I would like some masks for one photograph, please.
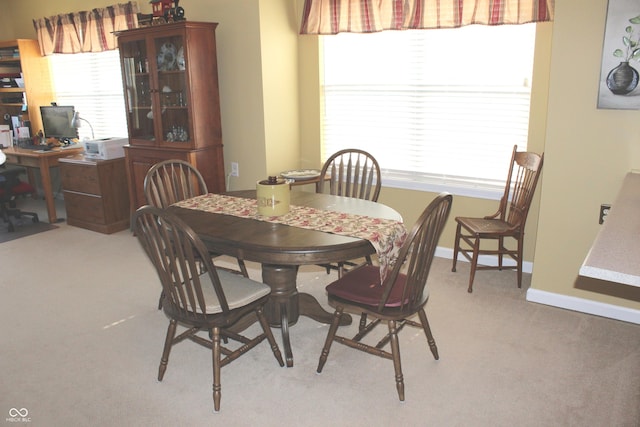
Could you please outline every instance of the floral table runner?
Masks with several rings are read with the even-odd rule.
[[[218,194],[206,194],[178,202],[173,206],[264,221],[365,239],[371,243],[377,252],[382,281],[393,264],[407,235],[407,231],[401,221],[377,218],[341,212],[324,210],[308,207],[291,205],[289,213],[281,216],[272,217],[262,216],[257,213],[257,200]]]

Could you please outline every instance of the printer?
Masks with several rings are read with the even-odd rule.
[[[81,142],[85,152],[85,157],[90,159],[105,160],[124,157],[124,145],[128,145],[128,138],[124,138],[112,137],[113,138],[108,138],[93,140],[87,140]]]

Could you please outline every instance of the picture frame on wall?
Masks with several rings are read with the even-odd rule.
[[[606,22],[603,45],[597,107],[601,109],[640,109],[640,2],[636,0],[609,0],[607,9]]]

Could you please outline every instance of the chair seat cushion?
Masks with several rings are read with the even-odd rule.
[[[241,275],[218,269],[217,272],[230,309],[233,309],[245,306],[269,294],[271,290],[269,286],[263,283],[252,280]],[[208,314],[220,313],[222,310],[218,299],[208,274],[200,275],[202,286],[203,294],[207,304],[206,309]],[[197,308],[196,313],[202,313],[201,309]]]
[[[473,218],[469,217],[456,217],[455,220],[471,232],[478,234],[485,234],[489,235],[494,234],[501,234],[507,232],[511,227],[511,225],[505,221],[496,219]]]
[[[326,287],[329,297],[333,296],[359,304],[374,307],[378,305],[382,297],[385,288],[380,283],[380,274],[379,267],[367,265],[351,271],[346,274],[341,278],[333,282]],[[399,274],[394,285],[387,301],[384,307],[398,307],[402,305],[402,295],[407,276],[403,274]]]
[[[36,189],[30,184],[22,181],[17,184],[11,188],[11,195],[18,196],[22,195],[35,193]],[[0,197],[3,197],[5,194],[5,189],[0,187]]]
[[[20,181],[16,186],[12,187],[11,191],[15,195],[19,195],[35,193],[37,191],[36,190],[30,183]]]

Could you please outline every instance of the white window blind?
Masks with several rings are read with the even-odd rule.
[[[80,140],[92,139],[91,126],[97,139],[111,137],[127,137],[128,134],[118,49],[97,53],[63,54],[56,54],[49,56],[51,63],[55,100],[58,105],[72,105],[82,118],[89,121],[91,128],[85,121],[81,121],[81,126],[78,130]]]
[[[535,24],[509,26],[470,26],[454,29],[393,31],[368,34],[343,33],[333,36],[323,36],[323,113],[322,122],[323,160],[339,149],[358,148],[368,151],[377,158],[383,171],[383,186],[441,191],[446,190],[458,194],[497,198],[503,188],[513,144],[526,150],[528,132],[530,93],[535,35]]]

